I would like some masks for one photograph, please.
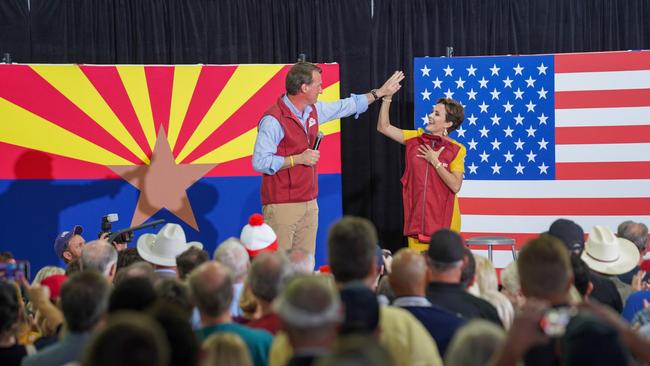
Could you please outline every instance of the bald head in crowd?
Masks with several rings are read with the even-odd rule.
[[[228,311],[233,297],[232,282],[230,271],[223,265],[217,262],[206,262],[195,269],[189,276],[189,284],[197,305],[201,314],[202,321],[205,325],[205,319],[218,317],[230,312]]]
[[[81,270],[94,270],[104,274],[111,282],[115,274],[118,255],[114,247],[105,240],[100,239],[100,240],[91,241],[84,246],[81,253]]]
[[[402,248],[393,256],[392,271],[389,277],[389,282],[393,291],[397,297],[408,296],[425,296],[425,290],[427,283],[426,279],[427,265],[426,260],[421,254],[414,250],[407,248]]]

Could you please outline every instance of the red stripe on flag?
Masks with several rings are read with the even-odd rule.
[[[650,52],[644,51],[626,51],[624,52],[588,53],[568,54],[561,54],[555,55],[555,73],[590,72],[615,71],[640,70],[646,70],[650,68]]]
[[[640,198],[633,198],[460,198],[460,204],[463,214],[480,215],[562,215],[568,216],[595,215],[650,215],[650,198]]]
[[[555,109],[582,108],[604,108],[648,106],[650,103],[650,89],[629,89],[625,90],[601,90],[575,91],[555,92]]]
[[[166,131],[168,131],[174,74],[174,66],[146,66],[144,68],[149,95],[154,125],[154,129],[157,135],[160,126],[162,125]]]
[[[638,126],[607,126],[575,127],[559,127],[555,129],[555,138],[556,144],[580,144],[619,143],[645,143],[650,142],[650,125],[642,125]]]
[[[152,152],[127,92],[124,86],[120,76],[115,66],[90,66],[80,65],[80,69],[92,84],[118,118],[126,128],[137,143],[147,156],[151,156]]]
[[[578,180],[601,179],[650,179],[650,162],[584,162],[580,163],[556,163],[556,179],[561,180]]]
[[[192,98],[183,122],[177,141],[173,149],[174,156],[177,156],[194,132],[203,118],[223,89],[230,78],[237,68],[237,66],[203,66],[193,92]]]

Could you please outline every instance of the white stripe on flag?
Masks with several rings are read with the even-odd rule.
[[[638,125],[650,125],[650,107],[621,107],[617,108],[590,108],[568,109],[555,109],[555,127],[607,126]]]
[[[459,193],[459,197],[498,198],[633,198],[650,197],[650,179],[634,179],[632,180],[565,180],[543,181],[496,181],[474,180],[465,180]],[[467,231],[465,227],[463,222],[463,231]]]
[[[647,161],[650,157],[650,143],[632,143],[628,144],[572,144],[556,145],[556,162],[620,162]]]
[[[540,215],[536,216],[524,215],[461,215],[462,228],[462,232],[499,233],[541,233],[547,231],[549,227],[558,217],[557,215],[549,216]],[[629,215],[613,216],[575,216],[567,215],[562,217],[572,220],[579,224],[585,231],[589,231],[593,226],[598,225],[606,226],[615,231],[619,224],[624,221],[630,219]],[[633,220],[647,223],[650,222],[650,216],[635,216]]]
[[[650,71],[646,70],[636,70],[632,71],[594,72],[568,73],[563,73],[555,74],[555,88],[556,92],[569,91],[604,90],[637,89],[645,89],[650,88]]]

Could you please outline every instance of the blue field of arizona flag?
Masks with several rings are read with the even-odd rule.
[[[117,213],[120,219],[113,228],[121,229],[159,219],[181,224],[189,240],[200,241],[211,254],[218,243],[231,236],[237,237],[251,214],[261,212],[260,193],[261,175],[252,169],[251,159],[258,121],[266,109],[284,93],[284,79],[291,65],[193,65],[171,66],[113,65],[0,65],[0,251],[11,251],[16,258],[31,260],[34,271],[47,264],[59,264],[52,247],[58,233],[79,224],[83,226],[86,240],[97,239],[102,215]],[[319,126],[327,138],[323,140],[319,165],[320,213],[315,261],[322,264],[325,259],[327,227],[342,215],[340,148],[340,119]],[[323,67],[323,101],[339,100],[339,65],[326,63]],[[151,229],[135,234],[158,231]]]
[[[574,220],[588,232],[595,225],[605,225],[615,230],[619,223],[629,219],[650,224],[650,52],[645,51],[517,56],[438,58],[415,58],[415,126],[421,127],[436,100],[441,97],[455,98],[465,106],[465,122],[450,136],[466,145],[465,180],[459,195],[463,236],[502,235],[515,238],[519,246],[531,237],[547,230],[551,222],[560,216]],[[494,253],[495,264],[500,268],[513,259],[510,252]]]

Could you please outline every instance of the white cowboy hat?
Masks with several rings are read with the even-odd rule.
[[[602,274],[613,275],[619,275],[630,271],[637,265],[640,258],[640,254],[635,244],[626,239],[617,237],[609,228],[602,226],[595,226],[589,234],[588,239],[585,244],[585,249],[581,257],[591,269]]]
[[[176,257],[192,246],[202,250],[203,246],[200,242],[186,242],[186,236],[181,226],[177,224],[167,223],[156,235],[148,233],[142,235],[138,238],[137,245],[137,249],[140,256],[148,262],[158,265],[172,267],[176,266]]]

